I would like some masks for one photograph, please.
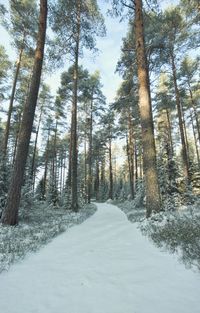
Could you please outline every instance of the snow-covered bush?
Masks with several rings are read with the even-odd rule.
[[[0,225],[0,271],[7,270],[12,263],[24,257],[29,252],[38,250],[43,245],[49,242],[54,237],[63,232],[71,226],[81,223],[95,212],[96,208],[93,204],[85,206],[77,213],[60,209],[56,209],[49,206],[44,202],[40,202],[39,204],[29,209],[28,218],[24,216],[24,210],[20,211],[19,221],[19,225],[13,227]]]
[[[181,208],[177,211],[167,211],[152,215],[150,219],[146,220],[139,224],[139,226],[143,233],[149,237],[158,247],[167,249],[174,253],[176,251],[179,255],[181,260],[188,266],[194,266],[200,269],[200,214],[198,204],[195,206],[186,206]]]

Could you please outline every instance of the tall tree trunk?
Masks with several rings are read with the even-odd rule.
[[[113,176],[112,161],[112,142],[110,137],[109,142],[109,184],[110,182],[109,189],[109,199],[113,199]]]
[[[40,0],[40,7],[39,28],[37,40],[37,45],[35,53],[33,73],[30,86],[29,95],[24,107],[23,115],[20,129],[19,140],[14,168],[8,193],[7,204],[3,213],[2,218],[2,224],[16,225],[18,222],[18,213],[20,201],[22,184],[23,184],[25,169],[28,153],[31,134],[37,101],[40,83],[42,69],[44,49],[46,32],[47,10],[47,0]]]
[[[101,170],[100,179],[100,183],[101,187],[104,187],[105,183],[105,159],[103,156],[101,163]]]
[[[92,179],[92,141],[93,123],[93,99],[91,100],[90,111],[90,123],[89,128],[90,126],[89,133],[89,141],[88,158],[88,189],[88,203],[92,202],[91,201],[91,197]],[[92,96],[93,98],[93,93]]]
[[[173,162],[173,151],[174,151],[173,147],[172,134],[172,130],[170,117],[170,113],[168,109],[165,110],[166,118],[166,125],[164,125],[167,131],[165,139],[164,137],[164,142],[166,150],[167,158],[168,174],[169,190],[167,191],[171,194],[174,190],[174,187],[176,184],[174,169]]]
[[[53,147],[53,151],[52,168],[52,178],[53,194],[54,192],[53,198],[53,202],[55,206],[57,203],[57,172],[57,141],[57,133],[58,121],[56,118],[56,124],[54,138]],[[56,196],[55,198],[55,194],[56,192]]]
[[[10,129],[11,115],[12,115],[14,99],[16,90],[16,87],[18,79],[21,63],[23,53],[24,49],[24,45],[25,35],[24,36],[21,48],[19,52],[19,57],[17,61],[17,65],[15,75],[12,89],[9,106],[7,119],[5,131],[4,136],[3,149],[3,153],[4,157],[6,156],[7,152],[7,148],[9,135]]]
[[[74,84],[73,96],[72,113],[72,158],[71,162],[72,168],[72,175],[71,179],[72,183],[71,186],[72,198],[71,209],[76,212],[78,211],[78,204],[77,183],[77,171],[78,161],[77,140],[77,104],[78,82],[78,72],[79,50],[80,38],[81,16],[81,4],[80,0],[77,3],[77,16],[76,35],[75,33],[76,39],[75,57],[74,70],[74,78],[73,76]]]
[[[189,144],[188,140],[187,129],[186,124],[184,111],[181,103],[182,118],[183,122],[184,135],[185,137],[186,148],[188,159],[189,164],[190,166],[190,162],[189,151],[190,151],[189,148]]]
[[[137,146],[136,139],[134,143],[135,149],[135,188],[137,191],[138,176],[138,159]]]
[[[44,198],[46,195],[47,178],[48,167],[49,159],[49,143],[50,133],[50,129],[49,127],[48,134],[47,143],[46,147],[45,156],[45,164],[44,175],[43,194]]]
[[[172,69],[174,85],[175,90],[176,104],[178,115],[179,126],[181,138],[182,148],[183,167],[184,171],[184,175],[186,179],[186,183],[187,185],[190,181],[190,176],[189,163],[187,151],[185,135],[184,134],[183,120],[182,113],[182,109],[180,100],[180,96],[178,87],[177,82],[177,75],[176,71],[175,60],[173,51],[171,51],[171,55]]]
[[[129,172],[130,180],[130,184],[131,198],[134,199],[135,190],[134,189],[134,183],[135,179],[134,170],[134,146],[133,129],[131,113],[131,110],[129,105],[128,112],[128,137],[129,155],[130,169],[129,167],[130,174]]]
[[[133,179],[132,178],[132,174],[131,167],[130,156],[129,141],[128,136],[127,134],[126,139],[127,156],[128,164],[129,178],[129,182],[131,193],[132,193],[133,188],[132,183]]]
[[[100,185],[99,174],[100,170],[99,172],[99,160],[97,160],[96,163],[96,175],[95,184],[95,188],[96,200],[99,200],[99,189]]]
[[[197,157],[198,167],[200,170],[200,160],[199,151],[198,147],[196,134],[195,129],[193,118],[191,108],[190,110],[190,118],[191,120],[193,133],[195,145],[196,155]]]
[[[63,172],[63,180],[62,184],[63,188],[63,193],[64,191],[65,183],[65,179],[66,165],[66,158],[67,160],[66,150],[64,153],[64,162],[63,167],[64,165]]]
[[[71,129],[70,134],[69,147],[69,151],[68,166],[67,180],[66,184],[67,184],[68,191],[71,192],[71,179],[72,163],[72,118],[71,120]]]
[[[161,207],[161,202],[159,186],[157,170],[156,163],[156,152],[154,134],[154,130],[152,112],[150,92],[149,75],[148,70],[148,66],[146,56],[144,36],[143,16],[142,7],[142,0],[135,0],[135,24],[136,46],[137,63],[138,71],[139,93],[139,106],[141,122],[142,132],[143,156],[143,160],[145,177],[146,199],[146,216],[149,217],[153,211],[159,212]]]
[[[139,160],[139,174],[140,180],[143,180],[143,160],[141,152],[140,151]]]
[[[170,145],[170,150],[171,158],[173,158],[174,152],[173,142],[172,137],[172,126],[170,118],[170,113],[168,109],[166,109],[167,122],[168,126],[168,133]]]
[[[18,120],[16,134],[14,146],[14,149],[12,161],[12,165],[14,166],[14,164],[16,156],[17,147],[18,143],[19,135],[21,120],[22,111],[21,113],[20,111],[18,118]]]
[[[196,123],[197,130],[199,143],[200,143],[200,127],[199,122],[198,115],[195,103],[193,96],[193,94],[191,88],[190,83],[188,83],[189,85],[189,90],[191,102],[191,105],[193,109]]]
[[[35,162],[37,147],[38,137],[40,129],[40,125],[42,116],[42,111],[43,111],[41,107],[41,111],[40,114],[37,128],[36,132],[36,136],[34,146],[32,161],[31,168],[31,177],[33,185],[33,192],[35,188],[35,175],[36,177],[35,170]]]
[[[86,129],[87,129],[85,126],[84,142],[84,185],[85,199],[85,203],[87,203],[87,140],[86,142],[87,137],[87,133]]]
[[[63,185],[62,186],[63,178],[64,162],[64,152],[62,148],[61,147],[60,154],[60,163],[59,167],[60,169],[60,173],[59,177],[60,175],[59,181],[60,191],[60,195],[62,195]]]

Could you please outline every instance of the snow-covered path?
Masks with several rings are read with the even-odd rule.
[[[200,274],[185,269],[183,265],[178,263],[175,257],[159,251],[137,230],[135,225],[130,223],[125,216],[117,207],[107,204],[98,204],[98,212],[82,224],[74,227],[58,237],[37,253],[29,256],[23,261],[11,267],[8,273],[4,272],[0,276],[0,312],[5,313],[139,313],[200,313]]]

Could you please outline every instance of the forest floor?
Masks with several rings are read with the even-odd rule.
[[[176,257],[158,249],[145,237],[137,227],[137,223],[131,224],[127,219],[125,214],[118,208],[110,204],[97,204],[98,208],[97,212],[83,223],[70,229],[59,236],[47,245],[34,254],[29,255],[21,262],[13,265],[8,272],[3,272],[0,277],[0,294],[1,312],[6,313],[54,313],[58,312],[81,313],[194,313],[199,312],[200,302],[199,294],[200,286],[200,273],[186,269],[183,264],[179,263]]]
[[[198,196],[192,204],[180,203],[176,207],[165,206],[165,210],[153,215],[148,219],[145,218],[146,214],[145,208],[137,203],[135,200],[122,202],[112,201],[111,203],[117,205],[126,215],[129,221],[133,223],[138,223],[138,226],[144,235],[148,237],[158,248],[167,250],[171,253],[175,253],[178,259],[188,268],[192,268],[200,271],[200,209],[199,211],[200,204],[200,200]]]
[[[34,205],[20,209],[19,224],[13,227],[2,225],[0,222],[0,273],[5,270],[8,270],[11,264],[24,258],[28,253],[35,252],[48,243],[55,237],[69,228],[73,226],[81,223],[96,212],[96,206],[92,204],[86,205],[77,213],[62,208],[50,206],[47,203],[39,201],[34,203]]]

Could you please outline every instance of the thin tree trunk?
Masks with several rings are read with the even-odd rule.
[[[18,58],[16,70],[14,80],[11,94],[9,106],[7,119],[5,131],[4,136],[3,149],[3,153],[4,157],[6,156],[7,152],[7,148],[9,135],[10,129],[11,115],[12,115],[14,99],[16,90],[16,87],[18,79],[21,63],[22,56],[24,48],[24,46],[25,34],[24,37],[23,41],[22,46],[19,53],[19,58]]]
[[[189,149],[189,145],[187,131],[186,125],[185,116],[183,109],[182,104],[181,105],[182,115],[183,125],[185,140],[186,144],[186,148],[188,159],[189,164],[190,164]]]
[[[66,161],[67,155],[66,157],[66,152],[64,152],[64,163],[63,176],[63,183],[62,181],[63,190],[64,192],[65,183],[65,179],[66,165]]]
[[[105,183],[105,159],[103,158],[101,162],[101,170],[100,181],[102,187]]]
[[[44,185],[43,196],[47,195],[46,194],[47,178],[48,167],[49,157],[49,144],[50,132],[50,128],[48,131],[48,135],[46,148],[45,155],[45,163],[44,178],[44,182],[43,187]]]
[[[152,112],[150,92],[149,75],[148,71],[148,67],[145,48],[143,19],[142,4],[142,0],[135,0],[135,25],[136,45],[137,65],[138,69],[139,95],[139,105],[141,122],[142,132],[143,156],[143,160],[145,177],[146,199],[146,216],[149,217],[153,211],[159,212],[161,207],[161,202],[159,186],[157,170],[156,163],[156,152],[154,134],[154,130]]]
[[[126,140],[126,146],[127,150],[126,148],[127,154],[128,165],[129,175],[129,183],[131,192],[131,194],[133,189],[132,185],[132,181],[133,181],[132,177],[131,164],[130,159],[129,144],[128,135],[125,137],[127,137]]]
[[[130,182],[131,198],[134,199],[135,190],[134,189],[134,182],[135,178],[134,171],[134,149],[133,132],[133,127],[132,123],[131,114],[130,106],[129,105],[128,112],[128,137],[129,155],[130,169],[129,167],[130,173]]]
[[[110,137],[109,142],[109,180],[110,184],[109,189],[109,198],[112,199],[113,199],[113,176],[112,161],[112,142]]]
[[[195,145],[196,155],[197,156],[198,168],[200,168],[200,160],[199,151],[198,147],[196,134],[195,129],[193,118],[192,113],[190,108],[190,118],[191,120],[193,133]]]
[[[193,96],[193,94],[189,83],[189,91],[190,95],[191,103],[194,113],[196,124],[198,136],[199,143],[200,145],[200,127],[198,117],[197,111],[195,103]]]
[[[172,127],[171,123],[169,110],[166,110],[167,119],[168,127],[168,132],[170,144],[171,155],[171,159],[172,157],[173,159],[174,151],[172,136]]]
[[[100,186],[99,181],[99,162],[97,159],[96,164],[96,173],[95,188],[96,196],[96,200],[99,200],[99,184]]]
[[[60,158],[60,177],[59,181],[60,189],[60,195],[62,195],[62,191],[63,187],[62,183],[63,181],[63,177],[64,161],[64,152],[62,148],[61,147]]]
[[[87,203],[87,146],[86,137],[87,139],[86,127],[85,129],[84,144],[84,183],[85,199],[85,203]]]
[[[56,150],[57,142],[57,132],[58,122],[56,119],[56,124],[54,138],[53,148],[53,152],[52,169],[52,184],[55,192],[56,189],[57,191],[57,148]],[[54,205],[56,205],[57,199],[54,198]]]
[[[72,119],[71,121],[71,129],[70,134],[69,149],[69,154],[68,167],[67,182],[68,191],[71,192],[71,179],[72,163]]]
[[[72,198],[71,209],[76,212],[78,211],[78,203],[77,182],[77,165],[78,161],[77,144],[77,104],[78,82],[78,72],[79,50],[80,38],[81,16],[81,4],[80,0],[79,0],[77,4],[77,14],[76,37],[75,59],[74,68],[74,78],[73,76],[74,84],[73,96],[72,113],[72,165],[72,175],[71,179],[72,183],[71,186]]]
[[[136,139],[134,144],[135,148],[135,180],[136,186],[135,187],[137,191],[138,174],[138,155],[137,150]]]
[[[35,171],[35,162],[37,147],[38,137],[40,129],[40,126],[42,114],[42,107],[41,110],[40,114],[37,128],[36,132],[36,136],[34,146],[33,155],[31,167],[31,176],[33,183],[33,192],[35,188],[35,176],[36,178]]]
[[[14,164],[16,156],[17,147],[18,143],[19,135],[21,120],[22,111],[21,113],[20,111],[19,118],[16,132],[16,136],[15,140],[14,149],[12,161],[12,166],[14,166]]]
[[[190,180],[190,176],[189,163],[187,151],[186,142],[184,132],[182,114],[181,107],[180,96],[178,87],[177,82],[177,78],[175,62],[173,51],[171,51],[171,58],[172,66],[173,78],[175,90],[176,103],[178,115],[179,125],[180,133],[181,137],[182,149],[183,167],[184,171],[184,175],[186,179],[186,183],[188,184]]]
[[[139,159],[139,175],[141,181],[143,178],[143,162],[142,155],[140,152]]]
[[[42,69],[44,49],[46,32],[47,10],[47,0],[40,0],[40,7],[39,28],[37,42],[37,47],[36,47],[34,64],[33,73],[30,86],[29,95],[24,107],[23,115],[20,129],[19,140],[14,168],[8,193],[7,204],[3,213],[2,220],[2,224],[16,225],[18,222],[18,213],[20,202],[21,192],[24,176],[30,141],[33,123],[37,101],[40,83]]]
[[[91,196],[92,178],[92,141],[93,123],[93,100],[91,100],[90,111],[90,123],[89,128],[90,126],[89,133],[89,141],[88,158],[88,203],[92,202],[91,201]],[[93,98],[93,93],[92,96]]]

